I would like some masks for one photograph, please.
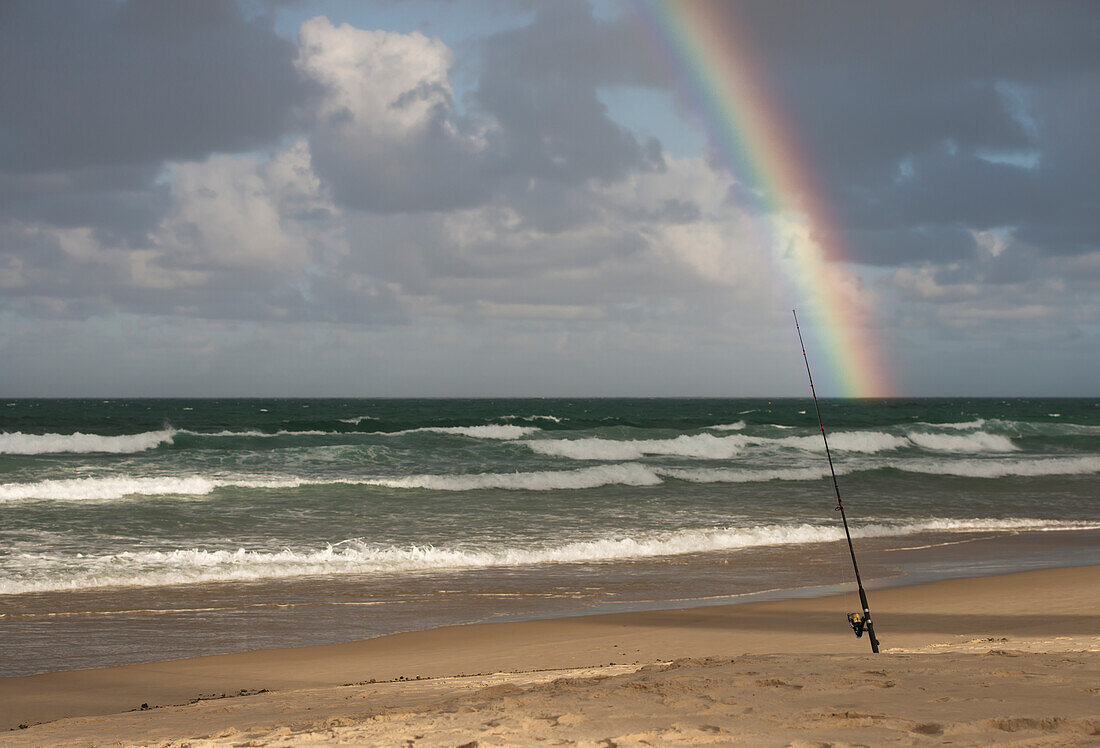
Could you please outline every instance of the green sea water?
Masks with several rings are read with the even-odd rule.
[[[650,601],[768,588],[777,573],[767,560],[792,551],[810,557],[842,538],[814,407],[810,400],[661,399],[355,400],[19,400],[0,403],[0,618],[24,661],[4,666],[8,673],[150,658],[119,645],[119,630],[155,632],[164,625],[208,631],[174,654],[329,640],[505,614],[568,613],[570,601],[617,600],[624,590]],[[1079,532],[1100,529],[1100,400],[923,399],[821,402],[833,457],[857,542],[877,544],[998,534]],[[668,588],[677,564],[739,561],[737,583],[708,582],[699,572],[691,592]],[[317,636],[302,638],[299,605],[315,611],[329,602],[357,606],[356,625],[329,611]],[[233,627],[261,609],[264,637]],[[84,653],[66,659],[56,641]],[[419,604],[396,606],[404,590]],[[447,589],[463,590],[451,611]],[[1088,546],[1065,559],[1079,563]]]

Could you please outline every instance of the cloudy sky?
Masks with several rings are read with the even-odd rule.
[[[767,258],[768,201],[746,199],[758,186],[719,156],[713,133],[640,21],[638,4],[613,0],[426,0],[359,2],[8,2],[0,5],[0,384],[4,396],[212,396],[805,395],[806,387],[788,310],[802,300]],[[1100,363],[1100,5],[1093,2],[759,2],[738,2],[726,16],[752,44],[755,61],[835,219],[835,238],[850,259],[839,268],[871,311],[868,322],[896,395],[1096,395]],[[829,336],[815,333],[809,344],[826,393],[844,390],[821,347]]]

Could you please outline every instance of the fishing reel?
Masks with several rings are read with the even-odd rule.
[[[853,612],[848,614],[847,618],[857,638],[861,638],[863,634],[872,624],[870,617],[857,612]]]

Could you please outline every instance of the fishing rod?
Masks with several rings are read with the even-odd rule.
[[[806,351],[798,323],[796,311],[792,309],[796,328],[805,363],[811,391],[824,444],[837,502],[835,510],[840,512],[852,561],[863,613],[848,613],[848,619],[858,639],[867,632],[873,654],[879,652],[879,642],[875,635],[866,593],[863,586],[845,513],[835,470],[833,464],[819,404],[816,395]]]

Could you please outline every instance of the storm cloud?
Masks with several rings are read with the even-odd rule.
[[[0,168],[20,172],[47,172],[82,168],[201,158],[213,152],[235,152],[268,145],[285,133],[294,108],[304,103],[311,88],[294,66],[295,46],[260,20],[246,20],[237,6],[228,0],[199,0],[181,3],[39,2],[15,0],[0,8],[0,94],[5,105],[0,125]]]
[[[958,240],[959,231],[1006,227],[1033,241],[1056,225],[1062,237],[1034,243],[1036,252],[1061,253],[1095,246],[1097,219],[1082,197],[1098,164],[1093,134],[1100,89],[1100,15],[1093,4],[1068,2],[1050,6],[1024,2],[922,3],[878,3],[855,0],[827,4],[793,1],[731,3],[730,20],[751,29],[752,49],[780,99],[810,167],[844,227],[877,232],[879,240],[854,243],[855,259],[876,264],[915,263],[967,256],[974,248]]]
[[[554,380],[536,372],[571,361],[573,391],[610,393],[628,375],[638,377],[632,393],[722,392],[724,370],[736,373],[739,392],[801,391],[798,380],[773,378],[788,352],[777,340],[800,293],[778,270],[777,231],[798,232],[846,252],[848,283],[838,292],[875,307],[879,337],[893,341],[886,353],[917,373],[898,387],[919,394],[944,385],[907,359],[906,349],[926,351],[944,367],[959,340],[992,340],[1003,349],[1054,346],[1065,361],[1097,363],[1100,220],[1093,188],[1100,165],[1100,12],[1093,3],[924,2],[705,0],[736,35],[783,118],[814,194],[835,220],[811,227],[799,215],[775,215],[747,174],[719,160],[720,145],[689,146],[714,135],[630,2],[570,0],[471,4],[469,30],[432,28],[432,3],[339,4],[321,0],[269,5],[213,0],[149,3],[105,2],[11,2],[0,5],[0,345],[11,376],[30,393],[54,355],[49,340],[121,358],[141,325],[181,343],[154,347],[184,368],[207,356],[189,391],[213,392],[203,379],[227,372],[244,382],[234,350],[272,365],[307,348],[345,373],[325,380],[328,393],[390,394],[415,381],[428,394],[492,394],[512,387],[504,361],[548,392]],[[355,368],[369,359],[378,387],[360,391]],[[321,356],[309,337],[364,350]],[[664,352],[652,372],[636,373],[650,349]],[[462,382],[441,384],[452,361],[461,361]],[[440,372],[404,379],[402,363]],[[81,389],[55,375],[49,394]],[[1082,373],[1050,390],[1061,392],[1090,380]],[[110,382],[110,361],[103,360],[97,382]],[[684,373],[689,359],[713,365]],[[149,370],[166,368],[134,352]]]

